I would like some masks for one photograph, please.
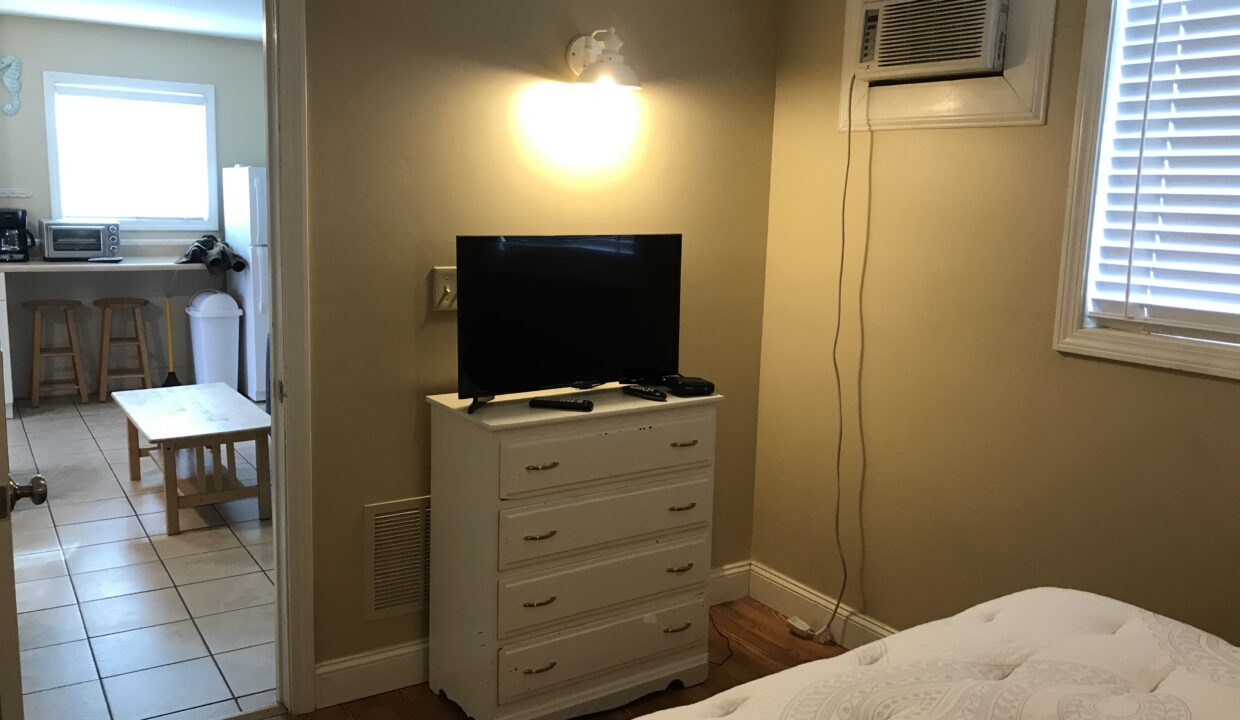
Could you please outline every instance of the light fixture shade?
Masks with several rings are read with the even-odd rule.
[[[613,84],[620,87],[639,89],[641,85],[636,73],[625,61],[620,51],[624,44],[612,27],[575,38],[569,45],[566,58],[571,70],[578,76],[578,81],[586,83]]]
[[[622,87],[634,89],[641,89],[641,83],[635,71],[625,63],[597,62],[586,67],[578,78],[578,82],[591,83],[613,84]]]

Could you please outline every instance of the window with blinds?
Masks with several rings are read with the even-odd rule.
[[[1098,326],[1176,336],[1240,343],[1240,0],[1115,0],[1091,223],[1085,313]]]

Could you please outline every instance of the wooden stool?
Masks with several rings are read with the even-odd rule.
[[[146,300],[139,298],[106,298],[94,301],[94,305],[102,309],[101,342],[99,361],[99,402],[107,402],[109,393],[109,381],[119,379],[141,379],[143,388],[153,388],[150,377],[149,360],[141,309],[150,303]],[[110,351],[113,345],[135,345],[138,355],[138,367],[113,370]],[[112,337],[113,310],[132,310],[134,329],[134,336]]]
[[[87,383],[79,347],[75,311],[82,303],[72,300],[41,300],[24,303],[23,308],[33,311],[33,330],[31,388],[31,407],[39,407],[42,388],[76,387],[83,403],[88,401]],[[43,311],[63,311],[66,323],[69,346],[43,346]],[[57,356],[72,356],[74,379],[42,381],[42,359]]]

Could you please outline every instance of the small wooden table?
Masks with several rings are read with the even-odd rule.
[[[166,530],[168,535],[179,534],[179,509],[252,497],[258,498],[260,518],[271,517],[271,494],[268,437],[271,426],[271,417],[226,383],[210,384],[113,392],[113,397],[127,417],[130,481],[140,481],[140,461],[142,457],[152,456],[162,468],[165,486]],[[236,475],[235,442],[255,441],[258,480],[255,486],[242,485]],[[192,454],[185,476],[178,472],[178,453]],[[145,436],[153,445],[141,448],[139,433]],[[209,471],[205,453],[209,448],[212,460]]]

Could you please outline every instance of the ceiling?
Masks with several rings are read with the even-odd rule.
[[[261,41],[264,30],[262,0],[0,0],[0,13],[130,26]]]

